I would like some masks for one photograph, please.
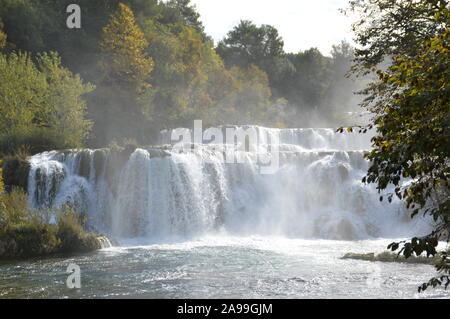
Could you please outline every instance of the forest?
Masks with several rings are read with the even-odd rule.
[[[130,139],[145,145],[153,143],[160,129],[192,126],[193,119],[202,119],[205,126],[232,124],[257,124],[274,127],[299,127],[307,125],[314,119],[322,126],[344,120],[341,109],[353,110],[357,100],[353,93],[359,88],[354,80],[345,78],[353,60],[353,49],[346,41],[335,45],[329,57],[315,48],[296,53],[285,53],[283,40],[275,27],[268,25],[256,25],[250,21],[240,21],[217,46],[205,32],[198,13],[188,0],[173,0],[165,2],[155,0],[105,1],[80,1],[82,25],[80,29],[69,29],[66,25],[68,0],[0,0],[1,47],[0,90],[5,93],[1,95],[0,154],[12,153],[26,146],[32,154],[46,150],[81,147],[104,147],[112,142],[121,143]]]

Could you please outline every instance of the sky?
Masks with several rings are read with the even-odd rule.
[[[296,53],[301,50],[317,47],[324,55],[329,55],[333,44],[338,44],[344,39],[352,44],[351,24],[353,20],[342,13],[338,9],[347,7],[348,0],[190,0],[196,6],[207,33],[212,36],[216,43],[220,40],[235,26],[243,19],[251,20],[258,25],[263,24],[268,24],[277,28],[285,43],[285,51]]]

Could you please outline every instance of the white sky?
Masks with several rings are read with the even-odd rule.
[[[324,55],[329,55],[332,44],[337,44],[344,39],[352,43],[351,24],[353,20],[337,10],[347,7],[348,0],[191,0],[191,3],[195,4],[208,34],[212,36],[216,43],[220,40],[241,20],[245,19],[250,20],[257,24],[269,24],[277,28],[284,41],[286,52],[296,52],[314,47],[318,48]]]

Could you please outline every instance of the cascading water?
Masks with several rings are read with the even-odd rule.
[[[68,203],[87,216],[89,225],[117,239],[140,238],[147,240],[174,238],[185,238],[220,232],[236,235],[279,235],[302,238],[345,239],[357,239],[404,236],[426,232],[431,225],[424,219],[410,219],[401,202],[395,201],[391,204],[378,201],[379,197],[374,187],[361,184],[361,180],[368,168],[368,163],[362,156],[369,147],[369,136],[358,134],[340,134],[331,129],[274,129],[254,127],[258,136],[258,148],[250,147],[247,152],[226,147],[221,149],[216,145],[205,144],[199,145],[191,151],[178,151],[168,145],[143,149],[137,149],[132,152],[103,149],[97,150],[76,150],[61,152],[47,152],[33,156],[30,161],[29,196],[31,203],[37,208]],[[278,151],[279,161],[278,169],[272,174],[260,174],[258,170],[258,155],[265,152],[270,154],[270,145],[275,135],[279,141]],[[232,152],[241,159],[239,164],[225,163],[222,156],[228,152]],[[161,133],[160,144],[170,144],[171,130]]]

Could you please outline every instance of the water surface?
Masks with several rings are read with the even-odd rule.
[[[373,262],[340,259],[346,252],[382,252],[390,240],[345,241],[288,239],[277,237],[246,237],[212,236],[193,240],[160,244],[156,243],[143,245],[141,240],[135,240],[142,245],[138,246],[130,240],[128,246],[105,249],[94,253],[68,258],[56,258],[0,264],[0,297],[5,298],[390,298],[450,298],[450,293],[438,288],[418,295],[417,286],[435,274],[433,266],[427,265]],[[66,268],[72,262],[80,266],[82,288],[71,290],[66,287]]]

